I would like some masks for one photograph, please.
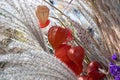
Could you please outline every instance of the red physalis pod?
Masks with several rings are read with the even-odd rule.
[[[58,48],[62,43],[66,42],[68,35],[69,32],[68,29],[60,27],[61,26],[54,26],[50,28],[48,32],[48,40],[50,44],[51,44],[54,49]]]
[[[56,50],[55,48],[55,54],[53,54],[63,62],[66,63],[70,63],[71,61],[68,56],[67,53],[67,52],[71,47],[72,46],[65,44],[60,45]]]
[[[75,63],[71,61],[70,63],[67,63],[67,65],[76,75],[80,75],[82,73],[83,69],[83,65],[81,64],[82,65],[78,67]]]
[[[54,55],[64,63],[77,75],[78,75],[82,72],[83,68],[82,63],[81,66],[78,67],[75,63],[70,60],[67,54],[69,49],[71,48],[71,46],[66,44],[64,44],[60,45],[56,50],[55,48],[55,54]]]
[[[91,61],[93,62],[90,62],[87,68],[87,74],[88,74],[93,71],[98,71],[98,68],[101,68],[100,64],[98,63],[100,62],[95,61]]]
[[[99,62],[95,61],[91,62],[88,66],[87,70],[87,74],[93,78],[93,80],[103,80],[103,79],[105,76],[105,74],[99,71],[99,68],[101,68],[101,66]]]
[[[80,67],[84,58],[85,52],[84,54],[84,49],[80,46],[74,46],[76,47],[71,47],[68,52],[68,57],[79,67]]]

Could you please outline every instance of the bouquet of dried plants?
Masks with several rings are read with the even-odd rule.
[[[1,0],[0,3],[0,80],[77,80],[77,78],[75,74],[62,62],[58,59],[53,56],[53,50],[50,45],[47,38],[47,33],[46,33],[50,27],[54,25],[58,25],[64,27],[70,28],[73,32],[74,39],[71,43],[71,44],[76,45],[82,45],[82,46],[85,50],[85,58],[83,63],[84,65],[84,69],[85,71],[88,65],[91,61],[98,61],[101,65],[103,69],[103,71],[106,75],[105,80],[114,80],[115,76],[117,75],[114,76],[110,74],[110,64],[111,62],[118,66],[120,65],[120,60],[119,62],[120,54],[120,1],[118,0]],[[48,27],[43,29],[39,27],[39,22],[35,13],[35,11],[38,5],[45,5],[50,9],[49,20],[50,18],[50,23]],[[112,54],[116,54],[118,59],[117,58],[114,62],[111,58]],[[120,78],[119,79],[115,79],[116,80],[119,80]],[[86,74],[86,71],[85,73],[82,74]],[[120,74],[119,76],[116,77],[120,77]]]

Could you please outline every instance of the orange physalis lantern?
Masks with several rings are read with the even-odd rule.
[[[49,8],[47,6],[41,5],[39,6],[38,6],[36,11],[36,15],[40,23],[40,27],[43,28],[49,25],[50,21],[48,20],[49,12]]]

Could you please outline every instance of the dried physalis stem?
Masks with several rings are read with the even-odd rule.
[[[38,7],[37,5],[36,15],[40,23],[40,27],[43,28],[49,25],[50,21],[48,20],[49,12],[49,8],[48,7],[43,5],[39,5]]]

